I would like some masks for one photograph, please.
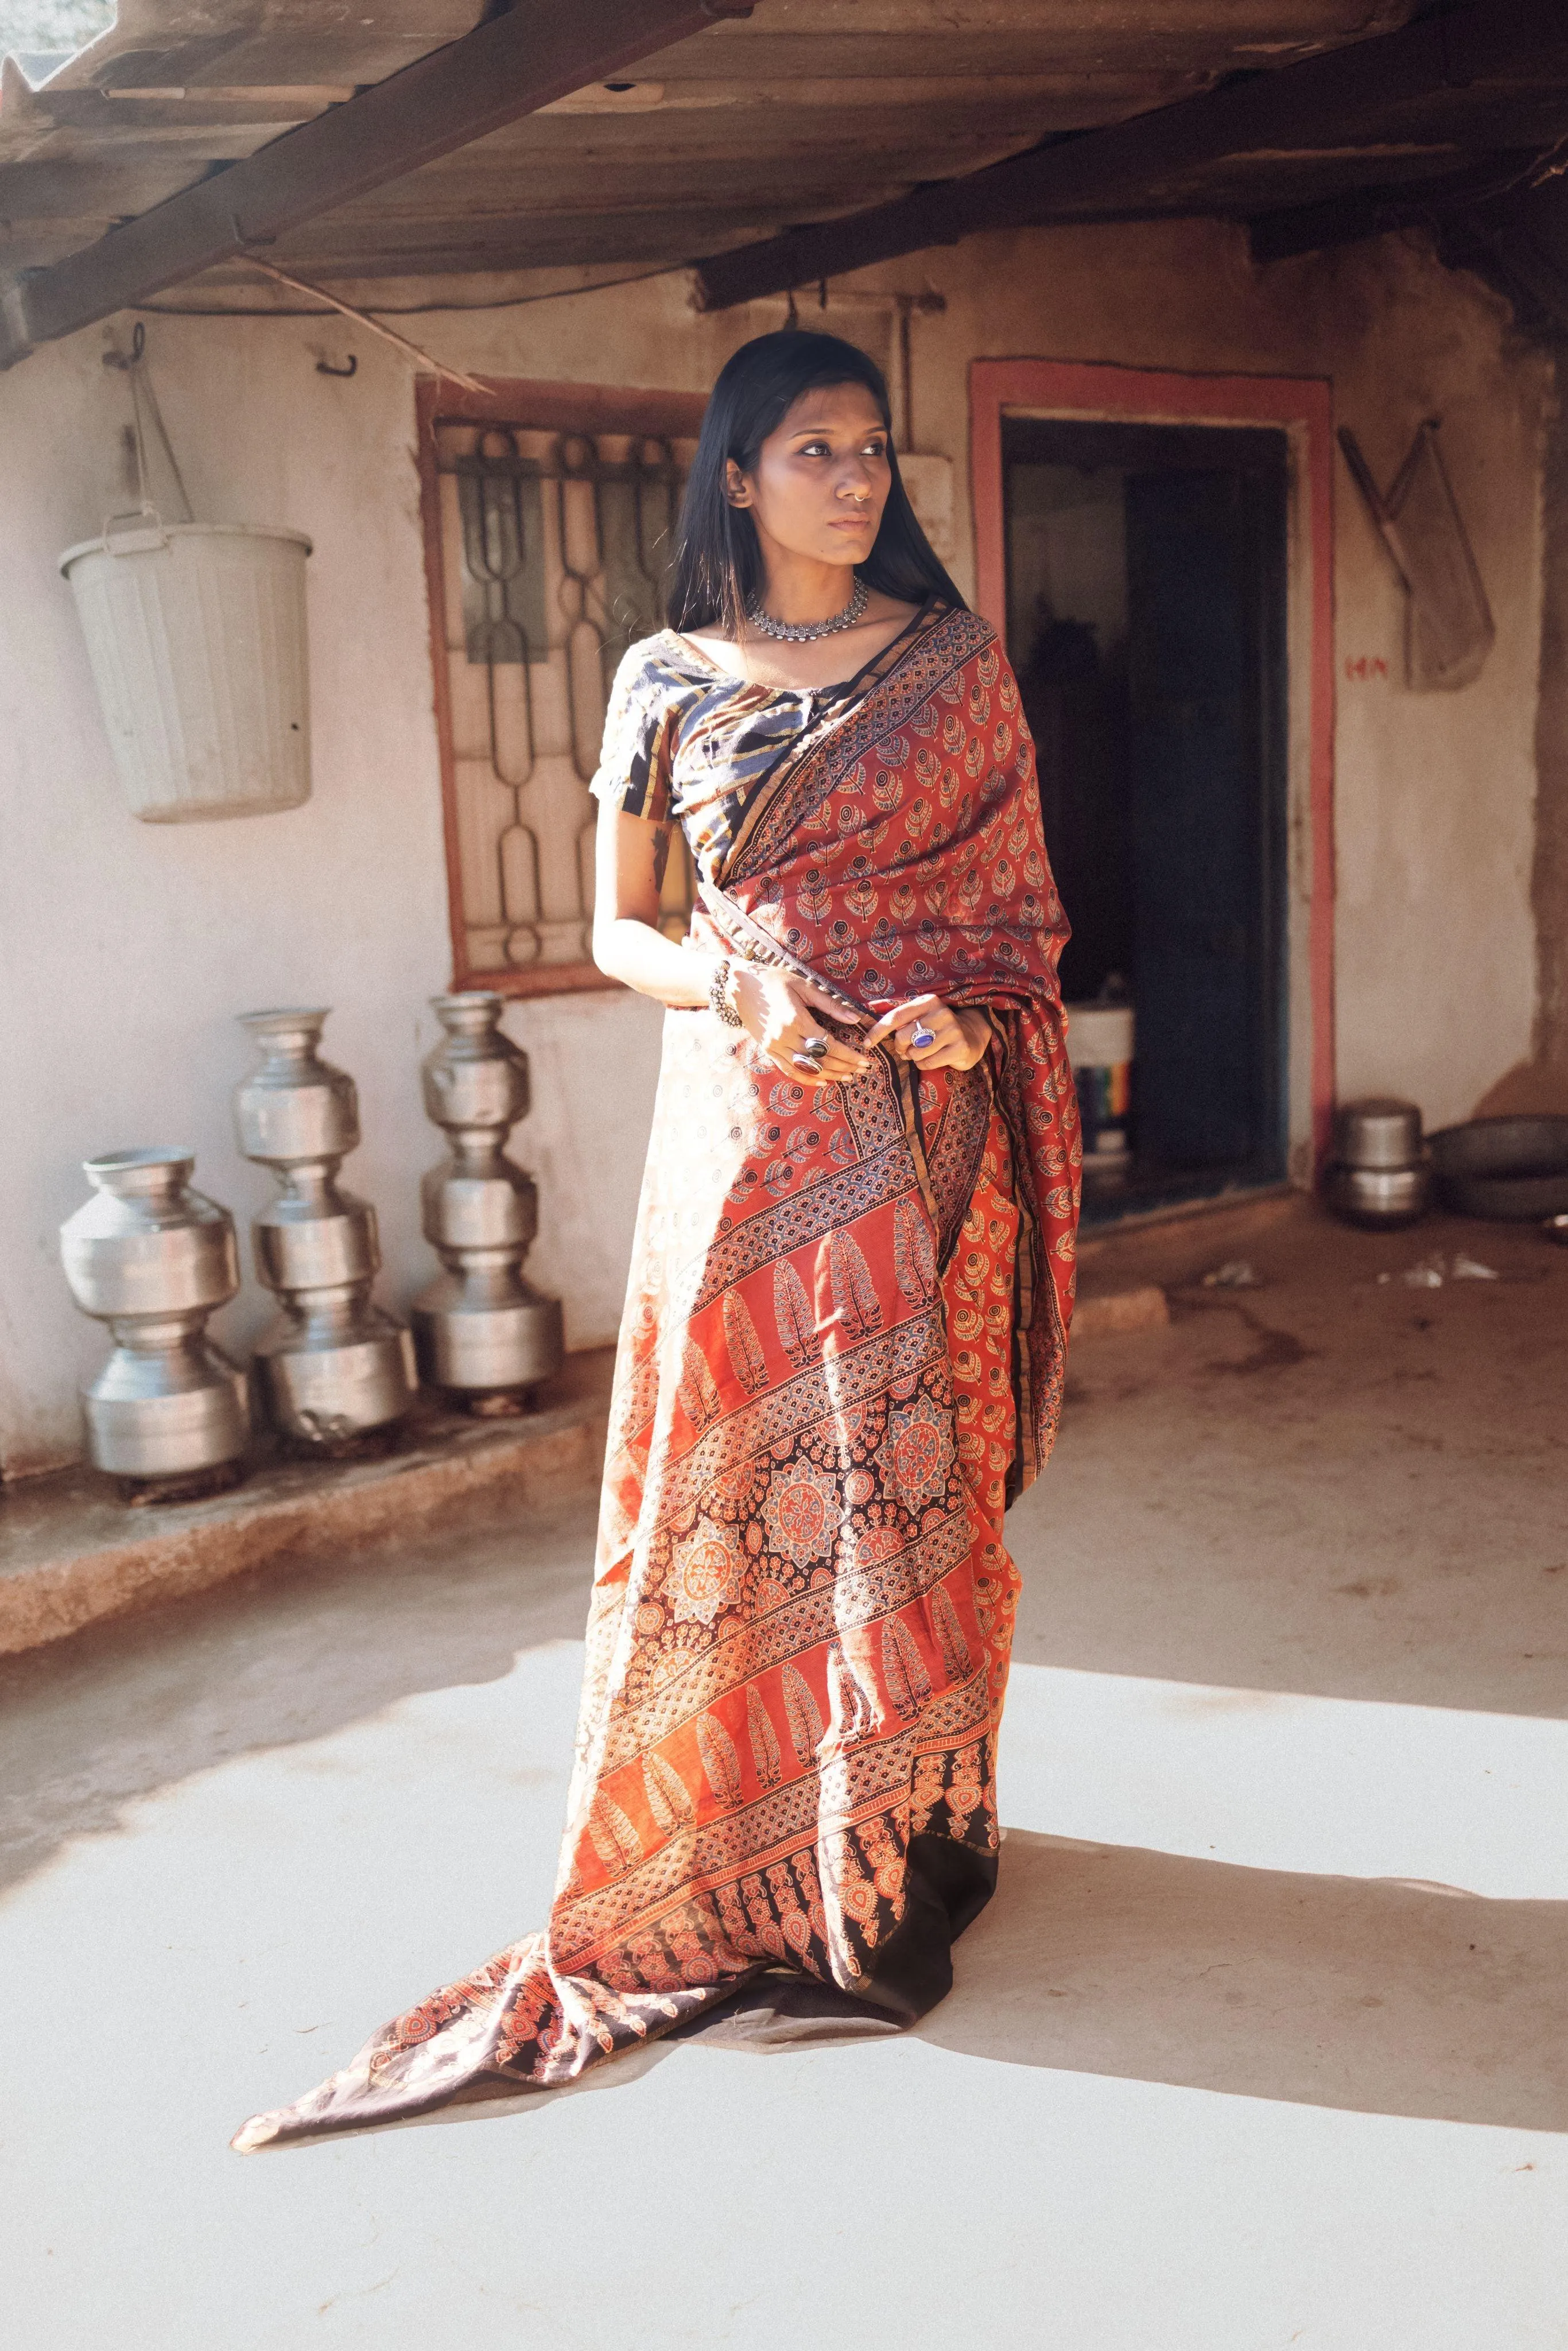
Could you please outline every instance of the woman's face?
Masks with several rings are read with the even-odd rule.
[[[808,391],[791,407],[778,428],[762,443],[754,472],[747,473],[732,459],[727,465],[727,492],[732,503],[752,513],[766,555],[775,549],[823,563],[853,567],[870,555],[891,486],[888,435],[876,402],[868,389],[852,381]]]

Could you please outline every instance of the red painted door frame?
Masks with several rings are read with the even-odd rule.
[[[1001,428],[1004,413],[1129,422],[1272,425],[1296,428],[1305,461],[1296,472],[1293,529],[1305,534],[1310,552],[1311,647],[1308,676],[1312,857],[1308,960],[1312,1021],[1311,1093],[1315,1166],[1321,1168],[1329,1153],[1335,1082],[1334,994],[1333,469],[1332,388],[1325,379],[1191,374],[1097,363],[1015,359],[974,360],[969,372],[971,474],[977,609],[1000,632],[1006,624],[1006,555]]]

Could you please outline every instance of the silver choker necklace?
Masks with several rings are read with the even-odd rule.
[[[857,624],[864,615],[870,594],[864,580],[857,577],[848,603],[838,614],[822,622],[795,625],[779,621],[764,611],[758,599],[747,604],[746,616],[748,623],[761,633],[772,639],[792,643],[806,643],[824,638]]]

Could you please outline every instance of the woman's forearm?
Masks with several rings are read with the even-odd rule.
[[[708,1001],[717,959],[669,938],[652,925],[636,918],[619,917],[594,924],[592,955],[597,967],[607,975],[671,1008],[700,1007]]]

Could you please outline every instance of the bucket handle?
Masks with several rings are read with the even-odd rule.
[[[146,502],[138,507],[111,514],[104,519],[102,542],[105,551],[115,556],[166,549],[169,543],[168,530],[157,508]],[[132,525],[132,528],[117,531],[116,525]]]

